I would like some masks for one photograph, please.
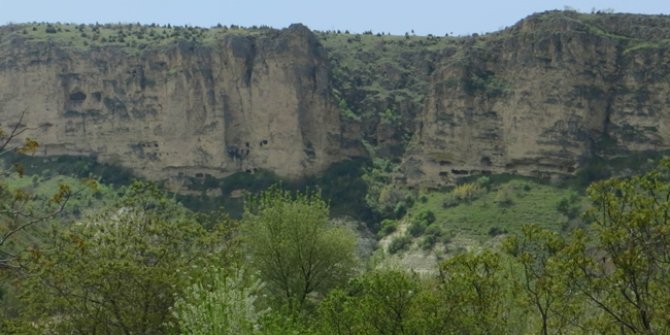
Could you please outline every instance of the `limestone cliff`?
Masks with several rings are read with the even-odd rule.
[[[30,34],[10,33],[19,28],[5,27],[0,50],[0,122],[4,125],[15,123],[24,113],[22,121],[41,145],[39,154],[48,155],[63,154],[96,156],[100,161],[120,164],[147,178],[158,179],[211,175],[219,177],[240,171],[270,170],[282,176],[296,178],[322,171],[332,163],[345,158],[346,151],[341,146],[339,112],[331,104],[327,60],[317,38],[304,26],[294,25],[282,31],[268,30],[258,33],[228,31],[213,35],[208,43],[180,38],[163,44],[158,42],[132,48],[112,43],[78,48],[54,34],[45,39],[31,38]]]
[[[411,185],[440,186],[472,174],[507,172],[530,175],[572,174],[594,157],[611,157],[632,152],[670,150],[670,17],[622,14],[585,14],[558,11],[532,15],[511,27],[495,33],[462,37],[363,35],[328,32],[313,33],[299,24],[286,29],[222,27],[209,28],[120,25],[61,25],[39,24],[11,25],[0,28],[0,122],[4,127],[21,120],[41,144],[40,155],[90,155],[103,162],[117,163],[153,180],[212,176],[221,177],[242,171],[268,170],[285,177],[297,178],[322,172],[333,163],[366,154],[362,142],[369,151],[403,167],[397,173]]]
[[[532,16],[505,30],[494,34],[464,38],[457,46],[446,49],[433,76],[419,127],[404,164],[409,183],[436,186],[452,183],[456,178],[478,173],[507,172],[530,175],[574,172],[593,157],[624,154],[634,151],[670,149],[670,18],[611,14],[587,15],[570,12],[551,12]]]

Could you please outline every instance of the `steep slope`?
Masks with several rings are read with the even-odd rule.
[[[458,46],[446,50],[431,81],[427,101],[417,134],[404,164],[409,183],[437,186],[451,183],[459,177],[478,173],[507,172],[529,175],[573,173],[586,162],[597,156],[621,155],[633,151],[670,149],[670,18],[628,15],[586,15],[570,12],[551,12],[532,16],[499,33],[464,38]]]
[[[92,155],[104,162],[118,163],[152,179],[212,176],[223,176],[239,171],[270,170],[284,177],[297,178],[316,173],[347,156],[341,147],[339,113],[331,103],[327,59],[316,37],[304,26],[295,25],[281,31],[267,29],[258,31],[224,30],[211,31],[203,39],[176,37],[166,42],[158,40],[131,48],[122,42],[145,27],[121,27],[121,35],[110,29],[94,26],[70,27],[76,35],[71,41],[64,40],[68,32],[55,32],[43,38],[24,27],[4,27],[0,50],[0,123],[7,125],[21,121],[41,144],[39,155]],[[77,30],[88,36],[103,36],[92,39],[79,36]],[[92,42],[86,46],[76,46],[82,40]],[[49,27],[37,26],[38,32]],[[103,38],[107,43],[94,44]]]
[[[293,179],[318,174],[336,162],[367,155],[387,160],[394,180],[432,188],[452,184],[459,178],[473,174],[507,172],[528,175],[572,174],[595,158],[611,158],[635,152],[670,150],[670,17],[623,14],[585,14],[555,11],[532,15],[511,27],[492,34],[462,37],[363,35],[328,32],[311,33],[305,26],[294,25],[286,29],[219,27],[213,29],[128,25],[62,25],[40,24],[11,25],[0,28],[0,123],[5,127],[21,120],[41,144],[39,155],[89,155],[103,162],[120,164],[145,177],[179,183],[194,178],[223,177],[239,172],[265,170]]]

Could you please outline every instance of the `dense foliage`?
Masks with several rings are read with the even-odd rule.
[[[274,297],[290,311],[305,310],[310,294],[317,293],[324,294],[330,289],[346,281],[351,274],[355,263],[354,253],[356,240],[354,234],[347,228],[330,226],[328,220],[328,205],[319,197],[312,194],[298,194],[295,198],[288,192],[272,188],[252,201],[243,221],[245,242],[254,267],[260,272],[262,278],[267,284]]]
[[[394,171],[376,163],[366,173],[372,187],[368,200],[386,218],[378,235],[399,234],[400,222],[406,223],[404,235],[398,235],[381,254],[415,249],[434,250],[439,242],[449,244],[447,230],[455,212],[479,210],[480,219],[496,215],[495,230],[481,228],[483,235],[501,242],[449,251],[432,271],[417,273],[396,267],[378,266],[377,258],[358,258],[362,239],[350,227],[332,223],[328,202],[316,193],[287,191],[275,186],[247,199],[242,220],[229,219],[223,214],[195,214],[153,185],[139,182],[114,190],[87,178],[81,187],[45,183],[49,192],[38,181],[18,182],[23,171],[20,166],[6,169],[1,185],[0,264],[0,334],[526,334],[667,334],[670,330],[670,279],[670,159],[662,159],[655,169],[637,176],[605,180],[589,186],[587,194],[591,204],[584,214],[582,196],[569,188],[557,194],[553,187],[516,179],[492,180],[499,177],[482,177],[440,194],[403,193],[398,196],[383,182]],[[525,207],[546,207],[553,214],[526,221]],[[500,220],[507,218],[519,221],[519,229]],[[395,206],[384,208],[387,197]],[[72,212],[67,205],[85,208]],[[30,142],[18,146],[22,150],[30,147]],[[404,206],[403,213],[397,212],[398,203]]]

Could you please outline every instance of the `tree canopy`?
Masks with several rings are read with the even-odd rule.
[[[268,286],[274,297],[294,311],[304,308],[309,295],[313,293],[325,294],[328,290],[344,282],[352,275],[355,262],[356,237],[348,228],[330,225],[328,218],[328,206],[318,195],[311,193],[294,195],[275,187],[263,193],[252,201],[246,210],[243,223],[244,231],[244,242],[248,249],[251,262]]]

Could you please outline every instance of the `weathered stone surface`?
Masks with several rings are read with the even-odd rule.
[[[0,49],[0,122],[4,125],[15,123],[24,112],[23,123],[34,130],[29,133],[40,142],[40,155],[61,154],[94,155],[103,162],[118,163],[152,179],[210,174],[214,176],[224,176],[235,172],[266,169],[288,178],[297,178],[319,172],[347,155],[341,148],[339,112],[331,105],[327,61],[317,38],[304,26],[294,25],[284,30],[252,35],[225,34],[211,46],[185,41],[163,47],[148,48],[136,55],[112,46],[79,50],[62,46],[57,43],[29,41],[16,37]]]
[[[617,15],[591,16],[594,26],[575,13],[547,13],[529,17],[512,27],[496,34],[466,38],[458,51],[441,59],[432,81],[421,123],[405,161],[409,183],[437,186],[451,183],[460,176],[490,172],[509,172],[522,174],[573,173],[585,162],[597,155],[624,154],[631,151],[670,149],[670,47],[655,44],[669,37],[670,19],[655,17],[646,17],[638,22],[626,22],[639,16],[620,16],[620,25],[629,24],[628,29],[617,28],[620,35],[602,30],[607,23],[615,26]],[[664,27],[665,34],[658,33],[653,39],[645,34],[650,27]]]
[[[508,172],[528,175],[573,173],[591,159],[641,151],[670,149],[670,17],[614,14],[589,15],[570,12],[550,12],[533,15],[513,26],[497,33],[459,38],[367,36],[364,40],[347,34],[328,40],[333,63],[318,38],[304,26],[294,25],[284,30],[212,31],[206,43],[182,37],[131,50],[111,44],[77,48],[64,31],[60,39],[37,39],[10,27],[0,28],[0,122],[4,127],[20,119],[41,145],[39,154],[93,155],[103,162],[118,163],[152,180],[211,175],[219,177],[241,171],[270,170],[281,176],[293,178],[319,173],[335,162],[364,154],[360,141],[368,141],[383,158],[400,161],[408,184],[436,187],[453,183],[457,178],[474,174]],[[355,109],[357,114],[341,120],[342,105]],[[338,93],[331,87],[336,80],[340,86]],[[352,51],[357,57],[346,57]]]

